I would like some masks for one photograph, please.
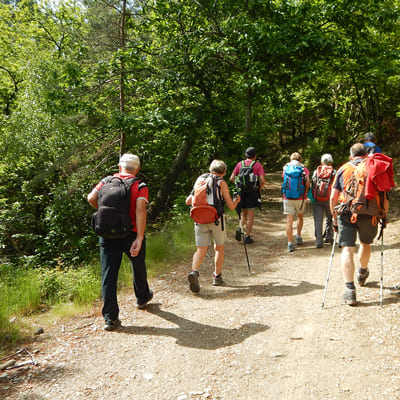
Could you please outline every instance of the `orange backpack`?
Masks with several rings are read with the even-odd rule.
[[[369,175],[367,159],[365,159],[356,165],[355,166],[345,189],[345,194],[350,206],[350,210],[353,214],[351,220],[354,223],[357,219],[357,214],[363,214],[373,216],[373,223],[376,224],[378,219],[385,219],[389,208],[389,199],[387,191],[378,190],[379,185],[375,187],[374,194],[372,196],[366,194],[366,187],[368,179],[372,179]]]
[[[221,196],[219,182],[219,181],[223,179],[212,174],[203,174],[197,179],[192,193],[193,197],[192,200],[192,207],[190,211],[190,215],[194,222],[201,224],[214,223],[218,226],[218,221],[224,212],[224,203]]]

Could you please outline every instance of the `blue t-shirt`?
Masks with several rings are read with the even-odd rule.
[[[365,142],[364,145],[368,148],[374,148],[374,151],[371,153],[382,153],[382,152],[379,146],[375,145],[374,143],[369,141],[370,142]]]

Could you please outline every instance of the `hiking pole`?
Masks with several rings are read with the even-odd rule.
[[[251,270],[248,256],[246,244],[245,239],[245,235],[242,224],[241,217],[241,211],[240,204],[236,207],[236,211],[238,215],[239,219],[239,226],[241,234],[240,239],[241,240],[243,241],[244,247],[247,263],[247,267],[249,272],[251,272]],[[238,194],[235,191],[234,195]]]
[[[334,256],[335,246],[337,239],[338,235],[338,231],[336,231],[336,233],[334,237],[334,241],[332,247],[331,255],[328,269],[325,287],[323,296],[322,305],[322,309],[324,308],[324,304],[327,291],[328,282],[329,282],[330,275],[332,264],[333,258]]]
[[[380,307],[384,306],[383,305],[383,232],[382,230],[381,245],[381,268],[380,285]]]
[[[383,230],[386,226],[386,220],[384,219],[380,221],[381,225],[380,232],[378,238],[378,240],[381,239],[381,265],[380,284],[380,307],[384,306],[383,305]]]
[[[240,226],[242,233],[242,238],[244,246],[245,253],[247,262],[247,267],[250,274],[251,270],[248,256],[246,243],[245,238],[245,234],[242,226],[241,219],[240,220]]]

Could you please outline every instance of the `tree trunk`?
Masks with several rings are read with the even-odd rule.
[[[119,92],[120,112],[123,113],[125,112],[125,94],[124,89],[125,71],[125,67],[124,54],[120,60],[121,64],[119,84]],[[122,10],[119,29],[120,35],[120,43],[121,49],[125,49],[126,43],[125,31],[126,11],[126,0],[122,0]],[[122,128],[120,135],[120,157],[124,154],[126,150],[126,133]]]
[[[195,138],[188,138],[183,141],[174,162],[158,192],[154,201],[149,211],[149,219],[154,221],[166,207],[171,193],[173,191],[174,185],[178,177],[183,170],[186,160],[191,149],[195,141]]]

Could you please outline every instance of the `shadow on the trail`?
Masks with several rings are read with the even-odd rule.
[[[380,281],[368,281],[365,283],[365,287],[371,288],[380,289]],[[394,286],[387,286],[383,285],[383,289],[386,290],[396,290],[392,287]]]
[[[45,399],[45,397],[35,391],[34,386],[31,390],[32,393],[24,395],[20,393],[20,388],[25,382],[24,377],[27,373],[27,369],[22,369],[20,370],[16,370],[11,379],[0,380],[0,398],[4,398],[11,399],[12,396],[19,394],[19,396],[14,398],[30,400],[28,399],[41,400]],[[53,384],[59,378],[65,375],[80,372],[74,368],[69,368],[57,365],[58,366],[48,366],[34,370],[32,367],[29,379],[29,384]]]
[[[400,291],[396,290],[396,288],[391,287],[387,286],[383,286],[382,288],[384,291],[382,301],[382,306],[387,305],[400,303]],[[377,296],[379,296],[379,300],[367,301],[358,301],[357,306],[360,307],[365,307],[380,306],[380,295],[377,290]],[[365,287],[376,289],[380,289],[380,281],[370,281],[365,284]],[[392,291],[387,295],[387,290]]]
[[[253,323],[246,323],[237,328],[223,328],[216,326],[204,324],[189,320],[181,317],[171,312],[160,309],[159,304],[149,304],[146,311],[177,325],[176,328],[145,327],[135,326],[122,326],[118,331],[123,333],[139,335],[148,335],[174,337],[177,344],[182,346],[200,349],[213,350],[224,347],[232,346],[242,342],[251,336],[269,329],[268,325]]]
[[[368,307],[375,307],[380,306],[380,298],[379,300],[375,300],[370,302],[362,301],[358,301],[356,307],[361,307],[359,308]],[[399,297],[395,297],[391,295],[390,297],[385,296],[383,297],[382,306],[384,307],[385,305],[396,304],[400,302],[400,298]]]
[[[262,297],[283,296],[295,296],[304,294],[316,290],[320,290],[324,288],[324,286],[304,281],[299,282],[294,280],[293,284],[283,284],[280,282],[271,282],[267,284],[255,285],[246,285],[242,286],[238,285],[224,285],[223,287],[228,289],[215,292],[200,293],[196,296],[208,300],[219,298],[230,298],[247,297],[250,295]]]

